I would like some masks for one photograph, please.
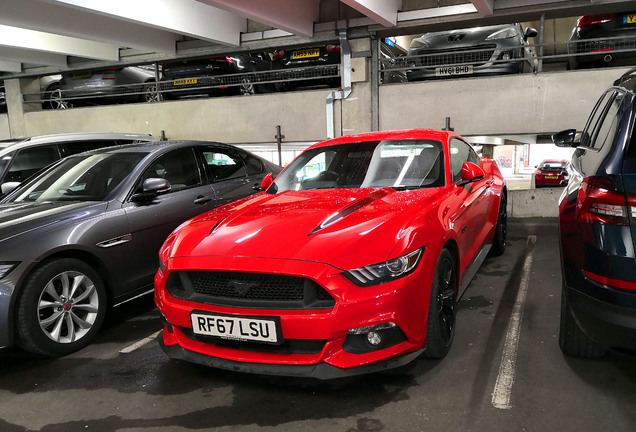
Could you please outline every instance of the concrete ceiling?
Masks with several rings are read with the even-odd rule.
[[[256,44],[272,47],[282,43],[307,43],[336,34],[335,29],[345,26],[360,32],[375,32],[383,36],[422,33],[430,29],[461,27],[488,23],[537,20],[543,13],[548,18],[627,10],[633,2],[617,0],[372,0],[53,0],[0,0],[0,75],[7,77],[40,72],[47,73],[105,64],[152,62],[210,50],[241,50]]]

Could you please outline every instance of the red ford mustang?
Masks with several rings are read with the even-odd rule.
[[[439,359],[447,354],[454,336],[457,301],[488,252],[503,254],[506,238],[506,186],[494,160],[480,157],[460,136],[450,131],[412,130],[353,135],[322,142],[307,149],[272,182],[271,176],[263,181],[264,192],[218,208],[184,223],[168,237],[160,252],[160,267],[155,278],[155,299],[165,325],[159,342],[168,356],[230,370],[292,376],[311,376],[324,379],[369,372],[402,365],[421,355]]]

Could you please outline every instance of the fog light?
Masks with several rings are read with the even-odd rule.
[[[505,53],[502,55],[502,59],[505,60],[510,60],[511,57],[509,53]]]
[[[378,332],[372,331],[367,334],[367,339],[370,344],[375,346],[379,345],[382,341],[382,337]]]
[[[377,333],[380,330],[390,329],[391,328],[396,327],[396,324],[392,322],[387,322],[389,323],[384,323],[376,325],[361,327],[362,328],[351,329],[347,332],[350,334],[354,334],[358,335],[363,334]]]

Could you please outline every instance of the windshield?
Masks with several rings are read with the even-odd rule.
[[[46,171],[29,183],[18,190],[8,202],[25,202],[88,201],[103,201],[109,193],[113,190],[131,173],[134,168],[144,157],[146,153],[102,153],[74,156],[65,159],[53,168]]]
[[[538,169],[546,171],[560,171],[564,170],[568,162],[569,161],[544,161],[539,165]]]
[[[439,141],[419,140],[386,140],[379,141],[351,143],[314,148],[303,153],[286,168],[276,180],[273,192],[280,192],[288,190],[323,189],[330,188],[370,188],[390,186],[396,188],[414,188],[444,186],[443,154],[442,145]]]

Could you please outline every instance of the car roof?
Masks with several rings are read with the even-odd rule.
[[[78,132],[76,133],[66,133],[45,135],[14,139],[4,140],[0,141],[0,151],[6,150],[12,150],[44,144],[61,143],[78,141],[101,140],[106,140],[110,139],[115,140],[155,141],[158,139],[150,134],[125,133],[109,132]]]
[[[237,147],[223,143],[211,141],[185,140],[173,140],[169,141],[164,141],[146,142],[122,145],[108,147],[92,150],[82,153],[83,154],[116,153],[144,152],[150,154],[155,154],[164,152],[182,147],[195,146],[205,146],[214,145],[212,146],[228,149],[238,149]]]
[[[428,38],[433,36],[437,36],[455,33],[464,33],[468,32],[473,33],[481,33],[494,32],[500,30],[507,29],[513,27],[515,28],[519,26],[519,23],[508,23],[506,24],[502,24],[487,26],[472,27],[466,28],[446,30],[442,31],[434,32],[430,32],[426,33],[419,38],[422,39]]]

